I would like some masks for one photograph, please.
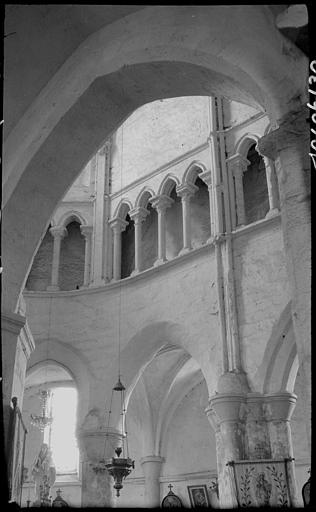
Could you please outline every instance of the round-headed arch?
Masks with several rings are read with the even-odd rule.
[[[74,221],[79,223],[81,225],[86,225],[88,224],[87,220],[82,213],[79,212],[74,210],[73,210],[66,212],[59,218],[54,217],[52,221],[52,226],[68,227],[67,226],[68,224]]]
[[[200,173],[208,171],[207,170],[207,168],[205,164],[201,162],[197,161],[193,161],[186,170],[183,176],[182,183],[185,184],[194,184]]]
[[[3,235],[6,241],[3,253],[4,265],[7,269],[3,276],[6,293],[4,297],[5,309],[15,311],[18,297],[25,281],[28,268],[38,243],[58,202],[85,165],[103,143],[135,109],[148,102],[163,98],[190,95],[224,96],[267,111],[277,119],[300,104],[305,103],[306,75],[308,71],[308,59],[275,29],[273,13],[265,6],[231,6],[228,17],[226,6],[154,6],[144,8],[100,30],[83,42],[52,78],[8,136],[4,149]],[[11,236],[13,228],[16,236]]]
[[[136,199],[135,206],[136,207],[141,207],[146,208],[148,204],[150,198],[155,196],[155,194],[153,190],[149,187],[144,187],[140,192]]]
[[[177,176],[172,174],[168,174],[163,180],[159,187],[158,194],[159,195],[165,195],[169,196],[172,191],[172,189],[176,186],[180,185],[180,181],[178,177]]]
[[[124,199],[121,200],[117,206],[114,213],[113,218],[118,218],[125,219],[130,210],[132,210],[132,204],[129,199],[124,198]]]

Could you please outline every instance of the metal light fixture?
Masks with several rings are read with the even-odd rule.
[[[47,426],[50,426],[53,420],[52,416],[48,415],[48,400],[51,394],[51,390],[40,390],[39,392],[41,404],[41,414],[39,415],[34,415],[32,414],[30,415],[31,419],[31,424],[36,427],[40,429],[41,432],[43,432]]]
[[[120,394],[122,425],[121,433],[122,439],[122,447],[120,446],[114,450],[117,457],[113,457],[105,461],[104,465],[108,472],[114,478],[114,489],[116,489],[116,496],[120,497],[120,491],[123,487],[122,481],[129,475],[134,467],[134,461],[129,457],[128,448],[127,433],[124,429],[126,409],[125,411],[125,388],[120,379],[120,375],[119,374],[118,381],[112,390],[111,405],[110,404],[109,416],[110,418],[113,392],[117,392]],[[122,451],[123,453],[123,457],[121,457]]]
[[[112,406],[113,401],[117,401],[117,406],[114,410],[120,410],[121,421],[120,422],[119,432],[122,443],[114,449],[115,455],[108,459],[104,459],[92,467],[96,473],[107,471],[109,475],[113,477],[114,483],[113,487],[116,491],[116,496],[120,497],[120,492],[123,487],[123,481],[131,472],[134,467],[134,461],[129,457],[127,432],[126,427],[125,389],[125,388],[121,381],[120,366],[120,343],[121,333],[120,329],[121,325],[121,282],[120,284],[119,292],[118,319],[118,381],[112,389],[110,404],[108,415],[107,430],[105,437],[105,441],[104,454],[106,451],[106,446],[110,436],[109,431]],[[122,188],[122,158],[121,160],[121,190]],[[121,150],[123,156],[123,130],[122,133],[122,145]]]
[[[120,379],[120,374],[117,382],[112,391],[108,419],[107,430],[109,430],[111,412],[114,392],[118,392],[120,396],[121,416],[122,420],[120,430],[120,436],[122,440],[122,446],[117,446],[114,450],[116,457],[114,456],[108,459],[103,459],[97,464],[93,465],[93,468],[96,473],[107,471],[114,480],[114,484],[113,486],[116,491],[116,496],[120,497],[120,491],[123,487],[122,481],[129,475],[134,467],[134,461],[129,457],[127,431],[125,430],[126,424],[125,419],[125,388]],[[108,439],[108,433],[105,436],[105,446],[104,451],[105,453]]]

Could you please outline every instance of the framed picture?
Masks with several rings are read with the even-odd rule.
[[[190,501],[192,507],[210,507],[210,504],[206,485],[192,485],[194,486],[189,486],[187,487],[189,495]]]

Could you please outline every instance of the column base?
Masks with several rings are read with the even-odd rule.
[[[273,217],[274,217],[280,214],[280,212],[278,208],[274,208],[270,210],[269,210],[265,217],[267,219]]]
[[[212,236],[211,236],[207,239],[205,243],[207,244],[211,244],[213,243],[215,238],[213,234]]]
[[[46,290],[49,291],[60,291],[60,289],[58,285],[51,285],[47,287]]]
[[[160,258],[155,261],[153,266],[155,267],[159,266],[168,261],[169,260],[165,259]]]
[[[130,277],[131,277],[139,274],[140,272],[140,270],[135,269],[131,272]]]

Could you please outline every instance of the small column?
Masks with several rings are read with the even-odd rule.
[[[134,275],[140,272],[142,268],[142,259],[141,236],[141,225],[149,213],[149,211],[142,207],[137,207],[129,212],[130,218],[134,221],[135,233],[135,268],[131,275]]]
[[[269,158],[264,156],[263,158],[265,166],[268,192],[269,204],[269,210],[265,218],[269,218],[279,214],[278,201],[277,190],[278,186],[276,174],[275,169],[273,163]]]
[[[166,195],[151,197],[150,201],[153,207],[157,210],[158,216],[158,257],[153,266],[158,266],[166,261],[166,228],[165,215],[166,209],[172,205],[173,199]]]
[[[56,226],[51,228],[49,230],[54,239],[53,252],[52,270],[51,277],[51,285],[47,287],[47,291],[58,291],[59,289],[58,282],[59,278],[59,274],[60,254],[61,240],[68,234],[66,227],[60,227]]]
[[[227,159],[227,164],[229,171],[233,173],[235,185],[236,202],[237,218],[237,226],[240,226],[244,225],[246,221],[245,216],[244,191],[243,190],[243,174],[247,169],[247,168],[250,163],[247,159],[238,154],[237,154]]]
[[[159,478],[160,476],[161,466],[164,461],[163,457],[152,455],[140,459],[140,463],[144,472],[145,480],[145,490],[144,503],[145,507],[150,508],[156,508],[160,507],[160,483]]]
[[[182,209],[183,234],[183,247],[179,254],[184,254],[192,249],[191,242],[191,210],[190,205],[191,197],[198,189],[198,187],[192,184],[185,184],[176,187],[177,195],[181,197]]]
[[[81,232],[85,239],[85,255],[84,276],[84,280],[83,285],[84,287],[88,287],[90,282],[90,278],[91,258],[91,246],[92,238],[93,226],[83,225],[80,228]]]
[[[210,216],[211,236],[208,242],[212,241],[212,240],[215,235],[215,216],[216,218],[215,209],[213,191],[212,171],[206,171],[198,175],[204,181],[208,188],[209,196]]]
[[[113,280],[120,280],[121,276],[121,234],[125,229],[128,224],[128,222],[118,217],[111,220],[109,222],[113,232],[113,238],[114,236],[113,243]]]

